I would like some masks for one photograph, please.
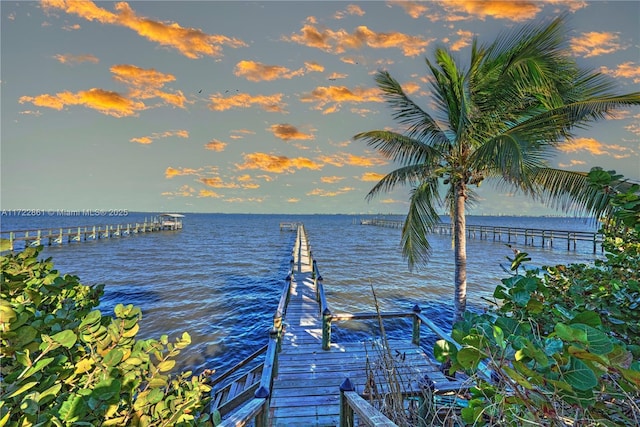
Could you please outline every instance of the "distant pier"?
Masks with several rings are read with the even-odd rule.
[[[2,245],[2,251],[10,251],[43,245],[49,246],[104,239],[108,239],[168,230],[181,230],[183,226],[182,220],[184,216],[179,214],[163,214],[140,223],[114,224],[102,226],[98,225],[48,228],[21,230],[1,231]]]
[[[566,242],[566,250],[576,250],[578,241],[591,242],[594,255],[599,245],[602,251],[603,235],[598,232],[529,228],[499,226],[481,225],[472,225],[466,224],[466,232],[468,237],[484,240],[503,241],[503,236],[508,243],[518,243],[518,239],[526,246],[535,246],[535,242],[538,241],[541,247],[554,247],[554,241],[559,241]],[[360,220],[361,225],[370,225],[384,227],[399,228],[403,227],[404,221],[400,220],[392,220],[380,218]],[[452,224],[448,223],[439,223],[434,228],[434,233],[449,235],[452,233]]]

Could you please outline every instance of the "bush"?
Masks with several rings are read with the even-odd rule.
[[[28,248],[19,253],[1,257],[0,314],[0,369],[1,377],[0,404],[0,426],[129,425],[149,426],[172,425],[212,425],[207,410],[210,390],[206,375],[192,376],[189,371],[173,377],[169,374],[175,366],[175,358],[191,341],[186,332],[172,344],[166,335],[157,340],[136,340],[142,310],[131,305],[116,305],[113,316],[106,316],[96,309],[103,294],[103,285],[92,287],[82,285],[76,276],[58,274],[50,258],[39,262],[38,257],[41,248]]]
[[[452,338],[463,347],[459,350],[451,343],[441,340],[436,343],[434,352],[439,361],[451,363],[451,373],[462,370],[476,379],[468,407],[461,410],[462,418],[469,424],[534,425],[640,425],[640,238],[640,202],[637,185],[613,186],[622,181],[615,173],[594,169],[590,175],[592,182],[610,194],[613,210],[604,228],[606,257],[592,265],[561,265],[515,275],[506,279],[495,289],[496,307],[483,314],[467,313],[463,321],[453,326]],[[522,252],[514,265],[516,272],[520,262],[529,259]],[[491,378],[480,373],[489,367]]]

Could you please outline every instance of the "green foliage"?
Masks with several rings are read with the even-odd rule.
[[[21,253],[0,257],[2,277],[0,296],[0,361],[2,380],[0,395],[0,426],[63,426],[68,425],[161,426],[211,425],[207,412],[210,388],[204,375],[194,376],[189,372],[171,376],[176,356],[191,343],[186,332],[172,344],[166,335],[157,340],[136,340],[142,310],[131,305],[116,305],[113,316],[106,316],[96,309],[103,292],[103,286],[83,286],[75,275],[61,275],[54,269],[50,258],[43,261],[37,259],[40,248],[27,248]]]
[[[615,173],[594,169],[589,177],[593,185],[608,191],[614,208],[605,228],[605,258],[591,265],[560,265],[505,278],[493,293],[500,302],[497,308],[483,314],[466,313],[463,320],[454,326],[451,337],[463,347],[455,352],[453,343],[437,342],[433,352],[440,361],[451,361],[451,372],[464,371],[478,379],[468,406],[462,410],[462,418],[469,424],[521,425],[525,422],[537,425],[565,425],[572,422],[578,425],[638,425],[640,418],[640,242],[640,208],[637,185],[612,186],[622,180]],[[479,375],[484,362],[493,372],[492,379]],[[520,264],[514,261],[516,271]]]

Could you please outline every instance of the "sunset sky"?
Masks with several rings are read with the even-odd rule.
[[[1,160],[0,205],[2,209],[126,209],[133,211],[256,213],[406,213],[409,188],[401,188],[367,203],[365,195],[383,175],[397,167],[361,142],[352,141],[353,135],[366,130],[398,128],[374,83],[374,72],[386,68],[421,107],[432,113],[425,61],[437,46],[448,46],[465,65],[473,36],[486,45],[503,32],[531,21],[543,22],[568,10],[567,46],[580,65],[607,73],[617,80],[620,92],[640,91],[640,1],[527,1],[515,2],[452,0],[446,2],[240,1],[176,1],[78,2],[57,0],[19,2],[1,1]],[[587,129],[575,140],[562,145],[550,166],[578,170],[601,166],[637,180],[640,175],[640,109],[628,109]],[[480,201],[471,214],[546,214],[558,212],[486,182],[479,190]]]

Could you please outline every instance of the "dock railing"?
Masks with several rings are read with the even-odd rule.
[[[273,381],[278,371],[278,354],[281,349],[281,345],[283,326],[283,321],[289,301],[291,282],[294,278],[295,271],[300,269],[302,236],[305,231],[301,224],[298,229],[290,261],[290,265],[276,311],[273,317],[273,324],[269,332],[268,342],[266,350],[264,366],[262,371],[260,383],[252,398],[246,402],[221,422],[218,426],[227,427],[239,427],[250,425],[257,427],[267,427],[268,423],[269,405]]]
[[[0,238],[7,243],[6,251],[12,251],[29,247],[44,246],[61,245],[65,243],[80,242],[92,240],[97,240],[128,236],[138,234],[168,230],[178,230],[182,228],[182,224],[180,221],[180,228],[169,228],[165,226],[156,218],[151,218],[149,221],[145,218],[144,222],[120,224],[94,225],[78,226],[54,227],[36,229],[14,230],[0,230]]]
[[[489,236],[495,241],[502,241],[503,235],[507,238],[507,243],[518,243],[518,237],[522,238],[525,246],[535,246],[535,239],[538,239],[541,247],[554,248],[554,240],[566,240],[566,250],[576,250],[577,246],[577,242],[587,242],[592,244],[593,253],[596,254],[598,245],[602,248],[603,237],[600,232],[547,229],[516,227],[481,225],[466,224],[466,229],[467,237],[472,238],[478,238],[482,240],[489,240]],[[404,222],[400,220],[395,220],[380,218],[360,220],[360,224],[394,228],[402,228]],[[434,226],[433,233],[440,234],[450,235],[452,232],[452,224],[446,223],[441,223]]]
[[[340,427],[355,427],[354,414],[358,414],[360,423],[358,425],[364,424],[370,427],[398,427],[395,423],[388,419],[387,417],[358,394],[350,380],[346,378],[340,387]]]

